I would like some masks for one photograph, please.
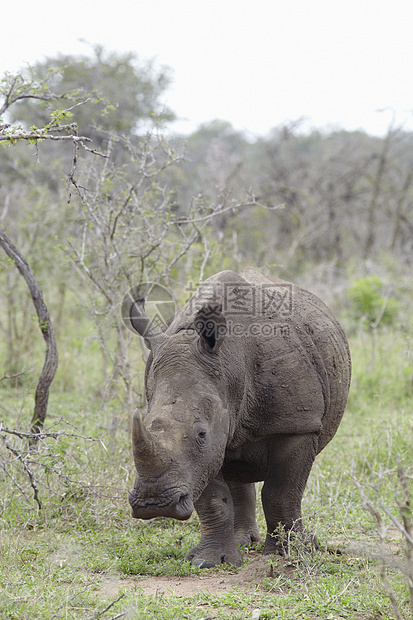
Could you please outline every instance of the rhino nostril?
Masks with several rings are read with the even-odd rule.
[[[186,502],[188,498],[188,494],[181,494],[178,500],[178,503],[181,504]]]

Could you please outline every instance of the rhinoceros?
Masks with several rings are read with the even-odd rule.
[[[147,412],[143,420],[137,411],[132,423],[132,446],[137,476],[129,497],[133,517],[146,520],[159,516],[187,520],[196,509],[201,526],[201,541],[187,553],[186,560],[205,569],[223,563],[239,565],[243,562],[240,546],[262,541],[256,522],[256,482],[263,481],[261,497],[267,528],[263,554],[285,553],[282,532],[301,533],[318,548],[318,541],[303,529],[301,511],[302,497],[315,457],[333,437],[343,416],[350,384],[351,364],[349,348],[344,332],[328,307],[315,295],[286,281],[266,276],[249,266],[239,274],[229,270],[220,272],[206,280],[162,330],[145,313],[143,300],[125,296],[122,312],[136,332],[142,336],[150,349],[145,376]]]

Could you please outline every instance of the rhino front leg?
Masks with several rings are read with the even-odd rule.
[[[262,491],[262,502],[267,524],[267,532],[263,554],[285,554],[287,544],[284,537],[278,534],[280,526],[287,532],[301,532],[318,549],[317,538],[304,532],[302,524],[301,511],[301,503],[306,483],[317,452],[318,438],[317,433],[302,435],[286,435],[274,437],[271,441],[269,467]]]
[[[198,514],[201,525],[201,538],[200,543],[189,551],[186,556],[187,560],[201,568],[210,568],[216,565],[224,563],[240,566],[242,562],[242,555],[235,542],[234,535],[234,507],[230,489],[220,473],[216,478],[211,481],[195,504],[195,508]]]
[[[231,492],[234,506],[234,536],[236,544],[242,546],[246,546],[252,544],[256,544],[262,541],[256,521],[256,492],[254,483],[242,483],[229,481],[227,483]]]

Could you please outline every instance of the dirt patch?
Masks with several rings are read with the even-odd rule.
[[[141,588],[146,595],[161,596],[174,596],[182,598],[191,598],[200,593],[207,592],[213,595],[219,595],[231,592],[234,587],[241,591],[259,591],[262,587],[262,582],[269,577],[275,579],[281,575],[285,576],[290,575],[294,569],[280,558],[277,559],[277,565],[274,570],[271,566],[268,557],[259,556],[255,557],[242,569],[236,574],[232,573],[218,574],[214,571],[206,571],[201,575],[185,577],[171,576],[151,576],[122,578],[116,575],[105,575],[101,580],[100,594],[107,598],[116,597],[122,588],[133,589]]]
[[[146,594],[157,594],[172,595],[180,597],[192,597],[201,592],[208,592],[214,595],[228,593],[235,587],[242,591],[246,591],[258,588],[261,581],[265,578],[269,576],[269,559],[260,556],[254,559],[237,574],[218,574],[212,571],[205,571],[205,574],[199,576],[176,578],[178,577],[149,577],[136,580],[135,584],[143,589]]]
[[[375,559],[379,559],[383,557],[388,560],[391,556],[397,557],[404,556],[404,552],[405,538],[402,532],[397,528],[393,526],[389,526],[386,530],[386,541],[383,549],[381,547],[379,538],[376,534],[369,540],[355,540],[344,538],[333,539],[329,541],[327,548],[330,553],[347,554],[352,554],[363,557],[369,557]]]
[[[243,592],[258,591],[263,590],[265,581],[266,590],[270,589],[273,593],[282,592],[282,583],[284,578],[292,577],[296,569],[288,558],[284,559],[278,556],[273,558],[252,552],[249,562],[237,573],[228,572],[219,574],[213,570],[206,570],[199,575],[185,577],[171,576],[155,576],[131,577],[123,578],[115,574],[109,574],[102,576],[100,587],[100,593],[103,597],[110,598],[117,597],[122,589],[142,589],[146,595],[159,596],[174,596],[182,598],[191,598],[200,593],[205,592],[214,595],[221,595],[231,592],[234,587]],[[391,538],[388,542],[388,555],[377,554],[377,543],[370,543],[345,540],[340,539],[329,541],[328,552],[333,553],[383,558],[390,567],[397,563],[397,556],[401,554],[400,547],[401,537],[399,531],[395,529],[389,532]]]

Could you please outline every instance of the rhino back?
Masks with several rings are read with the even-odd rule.
[[[349,387],[351,367],[348,344],[342,329],[327,306],[316,296],[293,284],[276,278],[267,278],[253,268],[247,268],[241,274],[231,271],[219,272],[204,282],[185,306],[178,311],[167,330],[167,334],[175,334],[181,330],[193,328],[196,312],[204,303],[220,304],[227,321],[227,336],[219,352],[223,374],[222,378],[233,429],[229,447],[235,450],[238,446],[275,434],[297,434],[319,432],[319,451],[327,444],[336,432],[344,411]],[[268,295],[273,295],[276,303],[268,303]]]
[[[351,363],[349,347],[343,330],[327,305],[315,295],[304,289],[278,278],[266,277],[252,267],[248,267],[240,274],[247,282],[259,287],[268,282],[282,289],[288,288],[290,296],[290,311],[275,318],[268,312],[264,320],[272,319],[280,322],[280,329],[274,329],[274,336],[270,339],[261,337],[257,345],[260,350],[259,363],[267,366],[272,375],[266,379],[272,387],[267,392],[272,393],[278,409],[277,421],[282,425],[283,418],[289,417],[291,422],[297,424],[297,432],[311,432],[311,425],[319,426],[319,436],[318,451],[322,450],[335,434],[343,415],[347,400],[351,376]],[[290,425],[284,424],[285,433]]]

